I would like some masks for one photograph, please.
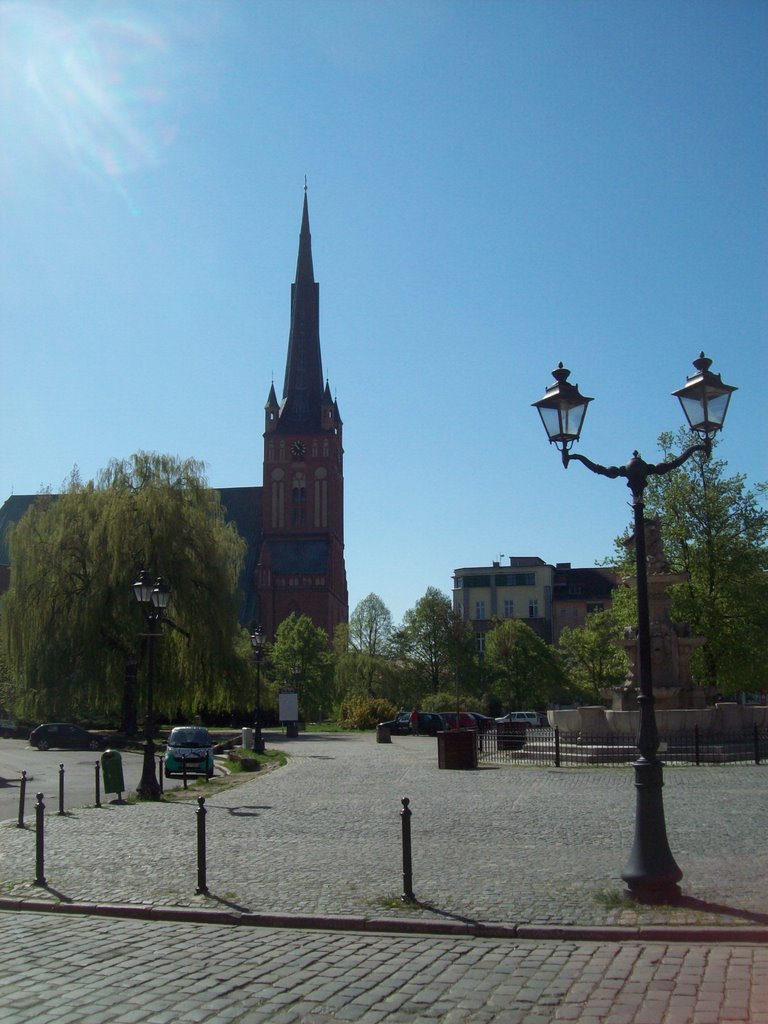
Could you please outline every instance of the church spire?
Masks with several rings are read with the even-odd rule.
[[[317,429],[320,425],[320,411],[323,395],[323,378],[319,334],[319,287],[314,278],[306,183],[295,280],[291,290],[291,323],[279,430],[284,431],[304,431]]]

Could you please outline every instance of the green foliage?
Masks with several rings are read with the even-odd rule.
[[[351,729],[369,729],[375,727],[379,722],[392,720],[397,713],[397,707],[386,700],[356,696],[341,702],[339,710],[339,718],[341,726]]]
[[[604,699],[603,690],[621,684],[626,676],[627,656],[618,644],[623,632],[610,610],[589,615],[584,625],[577,628],[566,627],[560,635],[560,650],[572,683],[593,702],[599,703]]]
[[[393,638],[398,657],[409,664],[413,677],[414,693],[422,700],[424,694],[436,692],[446,677],[455,670],[455,658],[453,654],[452,632],[454,619],[450,598],[435,587],[429,587],[427,591],[403,617],[402,625]]]
[[[350,647],[358,653],[367,655],[372,659],[388,655],[393,629],[390,611],[378,595],[371,593],[356,606],[351,615],[348,627],[348,639]]]
[[[146,626],[132,593],[132,584],[142,566],[162,575],[172,586],[170,621],[155,644],[155,708],[161,713],[193,713],[200,704],[222,709],[237,703],[247,683],[248,670],[237,650],[237,585],[244,545],[233,526],[226,524],[217,493],[208,487],[199,462],[140,452],[127,461],[114,461],[93,481],[83,484],[75,471],[60,497],[44,495],[27,511],[8,538],[13,566],[11,586],[4,603],[3,641],[21,712],[30,716],[65,716],[102,715],[114,718],[124,708],[123,725],[129,732],[143,699],[135,671],[145,656]],[[145,674],[138,670],[140,688]]]
[[[744,475],[726,476],[726,462],[696,454],[681,467],[665,475],[651,477],[646,490],[646,517],[659,516],[664,552],[671,572],[689,574],[688,581],[671,588],[673,619],[690,624],[692,634],[707,637],[707,644],[693,655],[693,669],[696,681],[727,693],[768,688],[768,513],[765,506],[766,484],[758,484],[754,490],[748,489]],[[662,433],[658,443],[665,460],[699,439],[683,430],[676,434]]]
[[[542,640],[526,623],[518,619],[506,619],[497,624],[486,636],[485,659],[492,676],[492,682],[496,695],[512,711],[548,705],[569,695],[569,684],[560,659],[556,651]]]
[[[293,685],[298,689],[300,713],[307,720],[321,720],[334,704],[333,682],[333,657],[329,647],[329,639],[325,631],[314,625],[308,616],[293,613],[278,626],[270,658],[275,679],[282,685]]]
[[[451,691],[447,690],[441,690],[434,694],[429,694],[424,697],[423,702],[417,710],[432,712],[453,712],[457,710],[457,695],[455,689]],[[460,696],[459,700],[460,710],[467,710],[469,707],[468,701]],[[475,710],[473,705],[471,710]]]

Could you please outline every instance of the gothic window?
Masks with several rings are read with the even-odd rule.
[[[294,527],[304,526],[306,522],[306,479],[304,473],[297,473],[293,476],[292,485],[292,496],[291,525]]]
[[[327,527],[328,523],[328,502],[327,479],[327,471],[324,467],[320,467],[315,472],[314,507],[314,523],[315,527]]]
[[[284,471],[281,469],[274,469],[271,475],[271,524],[273,528],[280,528],[285,525],[284,516]]]

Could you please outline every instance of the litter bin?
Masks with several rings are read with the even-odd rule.
[[[103,787],[105,793],[116,793],[120,797],[125,788],[122,765],[122,759],[119,752],[111,749],[106,749],[102,755],[101,760]]]
[[[243,727],[241,731],[242,732],[241,745],[245,750],[254,750],[254,730],[250,727]]]
[[[376,728],[376,743],[391,743],[391,735],[390,728],[387,726],[379,723]]]
[[[438,745],[438,769],[474,769],[478,768],[477,745],[477,735],[475,730],[456,730],[437,733]]]

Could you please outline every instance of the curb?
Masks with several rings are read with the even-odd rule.
[[[696,926],[685,925],[593,926],[484,923],[475,921],[447,921],[404,918],[371,918],[363,916],[254,913],[212,909],[103,903],[54,903],[43,900],[0,898],[0,910],[99,916],[126,919],[269,928],[360,932],[502,939],[572,940],[598,942],[678,942],[706,944],[729,943],[768,944],[768,927]]]

